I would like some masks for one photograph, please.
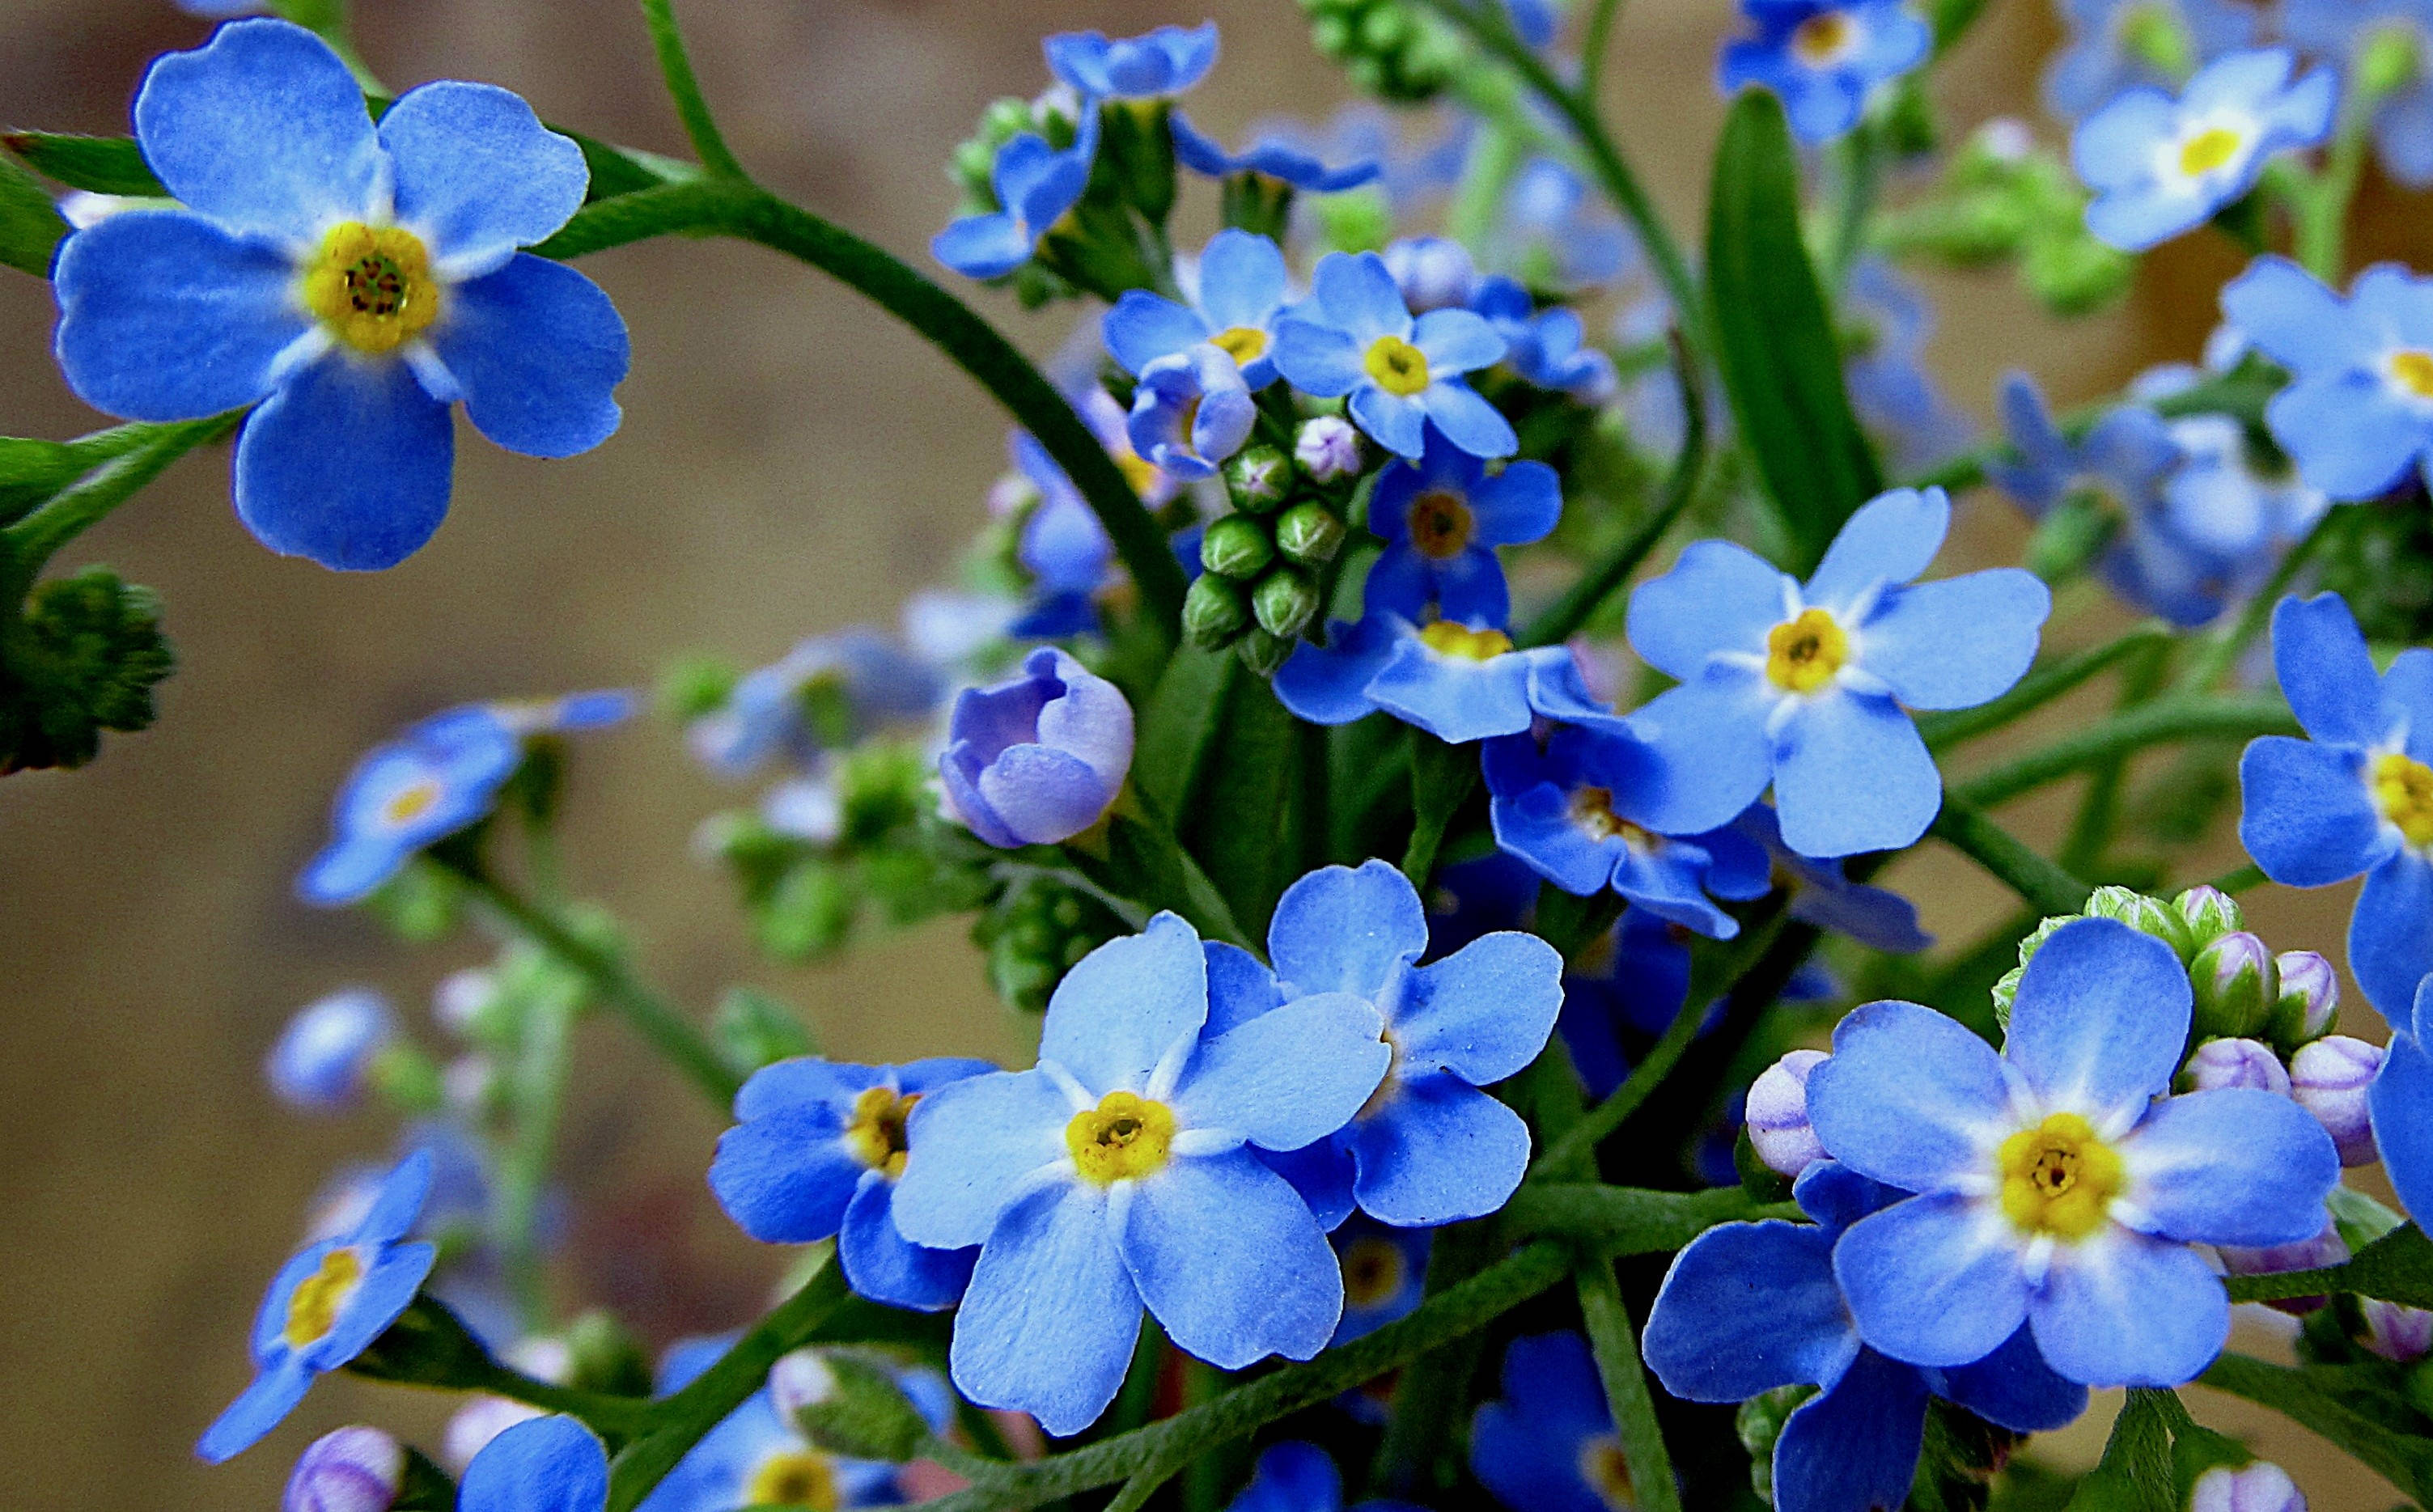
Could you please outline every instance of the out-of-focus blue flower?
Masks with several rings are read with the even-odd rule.
[[[1334,1233],[1332,1240],[1343,1273],[1345,1293],[1344,1311],[1332,1343],[1338,1346],[1408,1315],[1421,1301],[1432,1231],[1424,1228],[1401,1228],[1384,1225],[1355,1212]]]
[[[1009,635],[1025,638],[1059,638],[1089,633],[1097,627],[1097,597],[1111,584],[1114,554],[1112,540],[1067,474],[1028,432],[1010,432],[1009,450],[1016,469],[1009,478],[1022,497],[1015,507],[1028,508],[1017,540],[1016,556],[1033,580],[1032,593],[1008,629]]]
[[[1274,321],[1287,301],[1287,270],[1283,254],[1271,239],[1248,231],[1228,228],[1212,238],[1199,258],[1197,299],[1187,306],[1145,290],[1127,290],[1101,319],[1106,349],[1127,372],[1141,376],[1153,362],[1185,352],[1198,344],[1212,344],[1238,365],[1242,380],[1251,389],[1264,388],[1275,376],[1272,353]]]
[[[1616,393],[1620,382],[1612,360],[1605,351],[1586,344],[1584,327],[1575,311],[1560,306],[1537,314],[1530,295],[1516,280],[1497,274],[1480,280],[1470,304],[1507,344],[1506,361],[1524,381],[1540,387],[1565,393],[1586,404],[1601,404]]]
[[[1530,691],[1533,675],[1570,664],[1570,651],[1560,646],[1517,651],[1500,629],[1444,619],[1420,628],[1389,610],[1372,610],[1356,623],[1333,622],[1328,645],[1302,644],[1273,679],[1277,698],[1298,717],[1322,725],[1345,724],[1381,708],[1454,744],[1525,731],[1533,719]]]
[[[2411,1215],[2433,1215],[2433,977],[2416,990],[2408,1013],[2386,1012],[2392,1029],[2382,1065],[2367,1096],[2374,1143],[2395,1194]]]
[[[789,1506],[842,1511],[849,1508],[896,1504],[906,1501],[899,1466],[828,1453],[806,1440],[783,1402],[791,1368],[800,1363],[806,1375],[819,1377],[826,1368],[810,1351],[780,1359],[765,1385],[705,1435],[641,1503],[642,1512],[737,1512],[755,1506]],[[662,1367],[658,1388],[663,1395],[681,1389],[724,1352],[728,1340],[715,1339],[672,1349]],[[927,1371],[906,1371],[896,1383],[936,1431],[944,1432],[951,1420],[951,1401],[940,1382],[930,1390],[918,1385]]]
[[[2433,441],[2433,280],[2415,277],[2397,265],[2379,264],[2359,275],[2345,299],[2285,259],[2269,255],[2258,260],[2221,294],[2223,313],[2257,348],[2293,374],[2292,382],[2271,399],[2265,415],[2273,437],[2295,461],[2303,480],[2338,501],[2371,499],[2400,484],[2411,468],[2424,468]]]
[[[1508,1347],[1502,1365],[1500,1399],[1481,1404],[1472,1419],[1469,1463],[1476,1478],[1513,1512],[1610,1512],[1635,1506],[1630,1467],[1621,1446],[1604,1391],[1585,1339],[1569,1332],[1518,1337]]]
[[[691,721],[686,732],[690,750],[710,771],[730,778],[749,777],[775,759],[805,770],[814,767],[825,751],[851,744],[886,724],[920,720],[934,710],[944,689],[937,671],[870,628],[859,626],[802,640],[778,660],[744,674],[722,705]]]
[[[2081,124],[2072,137],[2072,166],[2096,195],[2086,209],[2086,226],[2097,239],[2122,250],[2142,251],[2201,225],[2253,189],[2268,160],[2279,152],[2318,144],[2330,133],[2339,88],[2334,72],[2320,68],[2292,83],[2295,58],[2284,48],[2234,52],[2205,66],[2176,100],[2160,89],[2130,89]]]
[[[1174,110],[1168,121],[1177,161],[1202,176],[1219,178],[1237,174],[1256,174],[1310,193],[1332,194],[1357,188],[1378,179],[1383,167],[1374,158],[1359,159],[1330,169],[1320,157],[1298,148],[1287,137],[1272,132],[1260,135],[1250,148],[1238,155],[1227,153],[1221,143],[1199,130],[1182,110]]]
[[[2381,165],[2393,180],[2415,190],[2433,185],[2433,5],[2424,0],[2285,0],[2280,8],[2281,35],[2290,44],[2341,67],[2345,76],[2356,78],[2368,53],[2401,48],[2413,64],[2394,92],[2378,101],[2372,130]]]
[[[1722,808],[1706,827],[1722,824],[1753,803],[1772,782],[1783,841],[1799,854],[1823,858],[1905,846],[1922,835],[1941,805],[1942,782],[1909,711],[1974,706],[2009,689],[2032,663],[2051,595],[2031,573],[2007,568],[1917,584],[1947,534],[1950,506],[1941,489],[1891,491],[1853,514],[1804,586],[1744,548],[1722,540],[1693,543],[1671,571],[1634,591],[1626,620],[1631,646],[1651,665],[1682,682],[1631,717],[1644,738],[1666,758],[1683,793]]]
[[[1042,42],[1047,64],[1058,79],[1087,99],[1155,99],[1181,93],[1195,86],[1217,61],[1219,43],[1216,25],[1211,20],[1193,29],[1165,25],[1136,38],[1111,40],[1096,30],[1050,35]]]
[[[1604,958],[1567,974],[1558,1028],[1581,1082],[1592,1097],[1608,1096],[1627,1077],[1631,1056],[1668,1028],[1687,1004],[1691,961],[1690,930],[1644,909],[1628,909],[1604,942]]]
[[[2178,84],[2177,73],[2230,51],[2250,46],[2256,38],[2259,18],[2254,9],[2230,0],[2065,0],[2064,9],[2070,30],[2070,42],[2050,61],[2043,81],[2043,99],[2055,115],[2073,122],[2087,116],[2133,86],[2169,87]],[[2292,14],[2308,0],[2289,0],[2284,10]],[[2329,5],[2347,10],[2356,0],[2328,0]],[[2164,59],[2181,66],[2167,70]]]
[[[1635,245],[1620,219],[1574,171],[1550,157],[1535,157],[1515,174],[1504,195],[1502,212],[1489,233],[1486,255],[1490,265],[1533,286],[1575,293],[1615,281],[1633,266]]]
[[[2241,842],[2269,877],[2288,886],[2320,887],[2365,875],[2350,921],[2349,967],[2377,1010],[2396,1021],[2415,999],[2419,981],[2433,970],[2433,650],[2410,647],[2379,675],[2345,601],[2335,593],[2305,600],[2285,599],[2272,615],[2272,651],[2279,685],[2309,739],[2265,736],[2251,742],[2241,760]]]
[[[1027,657],[1020,676],[989,688],[966,688],[957,697],[939,765],[949,812],[987,843],[1006,848],[1060,841],[1091,826],[1113,804],[1128,774],[1133,754],[1134,729],[1131,709],[1120,691],[1061,650],[1041,647]]]
[[[1211,342],[1199,342],[1143,366],[1128,428],[1134,449],[1153,465],[1178,479],[1198,480],[1215,476],[1218,465],[1242,448],[1257,420],[1257,408],[1234,357]]]
[[[1841,136],[1857,125],[1873,92],[1925,61],[1932,44],[1932,29],[1899,0],[1742,0],[1743,13],[1756,25],[1758,35],[1727,42],[1720,59],[1719,85],[1727,95],[1754,83],[1781,96],[1794,135],[1805,143],[1820,143]]]
[[[258,404],[237,439],[234,493],[239,518],[270,549],[344,569],[387,569],[414,552],[436,531],[449,504],[454,447],[450,407],[462,400],[475,428],[502,447],[535,456],[564,457],[593,449],[616,430],[621,414],[611,395],[629,366],[627,330],[604,294],[575,269],[519,251],[556,231],[582,204],[589,176],[576,144],[543,127],[521,98],[491,86],[443,80],[406,93],[375,126],[349,69],[319,37],[281,19],[231,22],[201,48],[158,59],[138,93],[133,114],[145,159],[178,205],[115,214],[72,235],[58,256],[56,351],[71,388],[100,411],[132,420],[182,421]]]
[[[399,1036],[397,1017],[383,994],[367,989],[351,989],[327,995],[299,1011],[289,1022],[265,1060],[265,1076],[276,1095],[292,1106],[315,1112],[343,1111],[357,1104],[365,1092],[372,1061]]]
[[[173,0],[179,8],[190,14],[209,18],[224,18],[261,12],[267,8],[264,0]]]
[[[1082,109],[1074,143],[1059,151],[1034,131],[1018,132],[998,147],[991,171],[991,191],[999,208],[995,212],[959,217],[931,240],[931,252],[942,263],[967,277],[982,280],[1009,274],[1028,261],[1043,236],[1079,201],[1087,184],[1097,144],[1099,122],[1096,109]]]
[[[1275,1444],[1261,1454],[1251,1481],[1228,1507],[1225,1512],[1344,1512],[1341,1475],[1333,1459],[1318,1446],[1298,1440]],[[1371,1499],[1356,1504],[1353,1512],[1421,1512],[1410,1504],[1387,1499]]]
[[[1926,346],[1932,331],[1931,314],[1922,292],[1880,257],[1862,257],[1852,267],[1843,303],[1843,315],[1862,328],[1860,344],[1845,365],[1845,377],[1854,409],[1864,427],[1887,444],[1892,459],[1905,471],[1921,471],[1951,456],[1974,440],[1974,421],[1941,391],[1925,365]]]
[[[1643,1347],[1647,1366],[1676,1397],[1698,1402],[1734,1402],[1795,1383],[1823,1388],[1787,1417],[1772,1453],[1774,1504],[1782,1512],[1861,1512],[1905,1504],[1920,1451],[1929,1399],[1939,1395],[2014,1433],[2050,1431],[2075,1420],[2086,1408],[2087,1389],[2058,1375],[2042,1359],[2026,1325],[2018,1325],[1987,1357],[1947,1369],[1925,1369],[1892,1359],[1863,1344],[1834,1277],[1834,1246],[1848,1227],[1908,1196],[1827,1161],[1801,1176],[1795,1194],[1813,1226],[1773,1220],[1721,1225],[1701,1234],[1675,1258],[1649,1317]]]
[[[1435,615],[1472,623],[1502,626],[1509,616],[1508,588],[1495,547],[1536,542],[1554,529],[1561,511],[1559,480],[1552,467],[1535,461],[1513,461],[1490,476],[1482,461],[1450,443],[1431,426],[1421,458],[1391,462],[1378,476],[1369,512],[1370,528],[1388,544],[1366,579],[1366,602],[1420,621]]]
[[[1519,441],[1509,423],[1459,376],[1502,360],[1506,344],[1481,317],[1465,309],[1436,309],[1413,318],[1384,260],[1374,253],[1336,253],[1322,258],[1314,273],[1315,297],[1278,322],[1275,358],[1279,372],[1299,390],[1319,397],[1350,396],[1349,413],[1367,433],[1404,457],[1420,458],[1429,420],[1460,449],[1482,457],[1508,456]]]
[[[594,1512],[606,1506],[609,1466],[604,1446],[581,1421],[569,1416],[547,1416],[519,1423],[499,1434],[474,1458],[467,1470],[458,1496],[458,1512]]]
[[[401,1488],[405,1465],[403,1445],[393,1436],[376,1427],[357,1424],[340,1428],[315,1440],[298,1460],[282,1492],[281,1512],[388,1512]]]
[[[2193,1011],[2186,970],[2169,944],[2108,918],[2065,923],[2035,950],[2019,983],[2000,1057],[1966,1028],[1931,1010],[1894,1000],[1862,1006],[1837,1026],[1831,1057],[1810,1075],[1807,1103],[1815,1133],[1835,1161],[1910,1196],[1854,1224],[1834,1249],[1833,1269],[1866,1344],[1911,1364],[1947,1368],[1984,1359],[2029,1323],[2038,1350],[2060,1376],[2089,1385],[2177,1386],[2204,1369],[2227,1339],[2230,1308],[2219,1281],[2194,1244],[2256,1247],[2297,1242],[2321,1232],[2324,1198],[2339,1181],[2339,1158],[2322,1128],[2289,1099],[2247,1087],[2166,1096],[2185,1045]]]
[[[956,1385],[976,1403],[1029,1411],[1050,1434],[1072,1435],[1097,1419],[1121,1385],[1147,1306],[1177,1347],[1229,1370],[1273,1353],[1306,1360],[1323,1349],[1340,1318],[1343,1283],[1322,1228],[1292,1187],[1251,1152],[1298,1149],[1340,1129],[1377,1088],[1390,1060],[1376,1010],[1348,992],[1322,992],[1211,1031],[1208,966],[1200,939],[1180,917],[1159,914],[1142,934],[1101,944],[1063,977],[1046,1011],[1036,1068],[956,1080],[924,1096],[910,1120],[910,1155],[893,1209],[904,1237],[935,1249],[982,1248],[956,1320],[949,1360]]]
[[[1415,314],[1468,305],[1475,291],[1479,273],[1469,247],[1458,240],[1439,235],[1396,239],[1380,253],[1406,307]]]
[[[256,1372],[253,1382],[201,1436],[196,1453],[210,1463],[220,1463],[258,1442],[300,1402],[316,1375],[341,1367],[363,1351],[404,1312],[434,1263],[437,1249],[430,1244],[404,1242],[416,1223],[431,1181],[431,1157],[418,1151],[395,1167],[361,1221],[346,1234],[313,1243],[290,1259],[270,1283],[253,1327],[251,1348]]]
[[[1349,1123],[1282,1166],[1322,1222],[1340,1221],[1352,1205],[1392,1226],[1433,1226],[1493,1213],[1511,1196],[1527,1163],[1531,1138],[1520,1116],[1481,1088],[1518,1073],[1544,1047],[1560,1008],[1561,958],[1541,939],[1513,930],[1489,934],[1425,968],[1414,964],[1430,941],[1419,894],[1399,870],[1374,859],[1358,869],[1332,866],[1308,874],[1286,890],[1270,923],[1268,943],[1272,974],[1233,946],[1211,946],[1211,1032],[1298,1011],[1303,1002],[1353,995],[1375,1008],[1390,1055],[1390,1069]]]
[[[953,1305],[969,1279],[975,1253],[922,1249],[901,1237],[890,1212],[906,1156],[905,1124],[920,1098],[942,1084],[997,1069],[985,1061],[939,1057],[896,1067],[844,1064],[811,1059],[783,1061],[756,1072],[736,1098],[737,1125],[720,1137],[708,1181],[728,1215],[752,1237],[768,1243],[803,1244],[835,1236],[846,1280],[858,1293],[890,1305],[932,1311]]]
[[[1793,919],[1844,935],[1871,949],[1902,955],[1930,948],[1933,939],[1919,928],[1915,906],[1896,892],[1847,880],[1842,861],[1820,861],[1802,856],[1782,842],[1778,817],[1770,805],[1755,804],[1734,822],[1735,827],[1765,849],[1779,877],[1793,888],[1789,912]]]

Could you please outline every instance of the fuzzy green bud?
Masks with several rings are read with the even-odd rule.
[[[2064,925],[2071,921],[2079,915],[2046,916],[2018,945],[2018,964],[1999,979],[1991,992],[1998,1023],[2006,1029],[2016,991],[2026,967],[2045,940]]]
[[[1270,677],[1284,665],[1298,642],[1295,638],[1276,636],[1254,626],[1235,644],[1245,665],[1263,677]]]
[[[2151,65],[2157,72],[2175,82],[2186,79],[2195,67],[2195,43],[2172,6],[2150,3],[2135,5],[2117,25],[2123,52]]]
[[[1192,583],[1183,604],[1182,628],[1192,643],[1206,650],[1217,650],[1232,642],[1250,624],[1251,615],[1241,586],[1220,574],[1207,571]]]
[[[779,881],[757,921],[762,946],[782,960],[802,960],[829,953],[844,943],[858,910],[858,898],[844,875],[835,865],[815,858],[793,868]]]
[[[577,1317],[565,1333],[571,1372],[566,1384],[579,1390],[646,1398],[653,1392],[653,1363],[639,1341],[612,1313],[595,1309]]]
[[[1346,534],[1343,522],[1323,504],[1313,501],[1300,504],[1285,512],[1276,524],[1276,542],[1287,560],[1303,567],[1317,568],[1332,560],[1342,546]]]
[[[2252,933],[2237,930],[2221,935],[2196,954],[2188,968],[2194,995],[2194,1030],[2199,1037],[2248,1038],[2263,1033],[2280,993],[2275,961],[2263,941]]]
[[[2405,24],[2384,25],[2373,31],[2356,56],[2356,88],[2366,102],[2379,103],[2398,93],[2417,77],[2423,64],[2416,29]]]
[[[1284,500],[1294,479],[1292,461],[1274,446],[1263,443],[1248,447],[1228,461],[1223,470],[1228,490],[1237,509],[1254,516],[1268,513]]]
[[[927,1423],[883,1368],[871,1359],[850,1351],[802,1351],[782,1358],[771,1373],[769,1388],[781,1415],[791,1419],[813,1445],[830,1453],[862,1460],[899,1464],[915,1459],[930,1436]]]
[[[1327,249],[1353,252],[1381,250],[1392,240],[1393,215],[1383,195],[1370,188],[1303,200],[1303,204],[1315,212],[1321,241]]]
[[[715,711],[728,701],[741,674],[732,661],[711,656],[688,656],[667,667],[658,682],[659,705],[672,718],[688,722]]]
[[[2127,296],[2135,271],[2136,258],[2101,244],[2074,223],[2067,229],[2032,237],[2025,246],[2020,266],[2021,280],[2031,295],[2059,316],[2078,316],[2099,313]]]
[[[1275,567],[1255,585],[1251,595],[1253,613],[1260,626],[1273,636],[1288,640],[1297,637],[1314,620],[1319,607],[1319,593],[1314,582],[1305,574],[1290,567]]]
[[[2084,908],[2086,916],[2115,919],[2169,943],[2185,963],[2196,955],[2194,936],[2186,919],[2177,910],[2156,899],[2115,885],[2096,889]]]
[[[2224,934],[2244,929],[2243,912],[2235,898],[2210,886],[2199,886],[2184,891],[2171,903],[2186,924],[2193,941],[2201,949]]]
[[[1222,517],[1210,525],[1201,540],[1201,564],[1212,573],[1245,582],[1258,578],[1274,559],[1276,543],[1268,525],[1255,518],[1238,514]]]

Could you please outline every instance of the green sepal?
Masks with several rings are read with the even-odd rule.
[[[0,155],[0,263],[46,279],[58,246],[71,229],[48,195],[24,167],[6,155]]]
[[[2116,1421],[2098,1468],[2081,1482],[2067,1512],[2179,1512],[2172,1459],[2172,1431],[2175,1423],[2185,1423],[2187,1416],[2172,1392],[2134,1388]]]
[[[748,1077],[764,1066],[785,1060],[817,1054],[819,1045],[816,1038],[799,1015],[775,997],[749,985],[730,988],[720,999],[712,1018],[711,1033],[723,1058],[740,1076]]]
[[[446,1305],[424,1292],[367,1348],[343,1368],[350,1373],[372,1379],[444,1388],[475,1389],[493,1381],[498,1369],[485,1346]]]
[[[41,584],[29,594],[22,620],[0,626],[0,774],[29,768],[80,767],[97,755],[102,732],[145,730],[156,717],[151,688],[174,670],[175,656],[160,626],[161,604],[151,590],[126,583],[107,568],[92,567],[72,576]]]
[[[898,1464],[914,1460],[929,1436],[928,1425],[885,1368],[874,1359],[855,1351],[831,1351],[818,1354],[830,1378],[826,1391],[796,1409],[795,1422],[811,1444],[834,1453],[880,1463]]]
[[[1100,106],[1101,155],[1113,162],[1125,199],[1152,226],[1163,226],[1172,210],[1177,193],[1176,164],[1168,124],[1171,106],[1164,100],[1144,101],[1108,101]]]
[[[130,137],[21,131],[0,135],[0,146],[38,174],[68,187],[92,193],[131,197],[165,198],[169,193],[147,164],[136,141]]]
[[[388,1512],[455,1512],[457,1504],[457,1486],[445,1470],[417,1449],[408,1445],[404,1447],[404,1460],[398,1494],[389,1504]]]

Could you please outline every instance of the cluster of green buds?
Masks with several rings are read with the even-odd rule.
[[[2059,315],[2098,313],[2126,296],[2135,268],[2135,259],[2094,239],[2084,223],[2087,194],[2057,151],[2036,144],[2024,124],[2007,117],[1985,124],[1953,154],[1939,184],[1920,198],[1882,216],[1873,238],[1879,249],[1895,256],[1923,255],[1964,268],[2016,259],[2022,283],[2034,297]]]
[[[1471,54],[1467,44],[1452,28],[1407,0],[1300,0],[1311,23],[1314,46],[1322,55],[1343,67],[1362,93],[1394,103],[1420,104],[1433,99],[1455,82]]]
[[[1010,1008],[1030,1013],[1044,1012],[1056,985],[1090,950],[1128,931],[1122,920],[1095,897],[1049,876],[1033,874],[1010,881],[975,922],[971,937],[985,954],[987,975],[994,989]]]
[[[145,728],[154,721],[153,687],[174,669],[174,656],[160,628],[161,604],[151,590],[126,583],[107,568],[95,567],[37,586],[26,598],[22,615],[0,621],[0,776],[22,769],[81,766],[95,756],[103,730],[132,732]]]
[[[1357,440],[1340,416],[1323,416],[1305,422],[1294,456],[1264,442],[1247,448],[1228,462],[1223,475],[1234,509],[1211,522],[1200,543],[1203,572],[1192,585],[1183,610],[1184,632],[1195,644],[1211,651],[1235,645],[1245,663],[1265,676],[1280,668],[1300,637],[1316,624],[1325,601],[1328,571],[1347,539],[1346,515],[1359,466],[1337,461],[1347,451],[1357,457]]]

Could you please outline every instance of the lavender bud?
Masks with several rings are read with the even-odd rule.
[[[2222,935],[2244,928],[2242,911],[2234,898],[2215,888],[2202,885],[2185,891],[2174,899],[2172,905],[2188,926],[2193,939],[2202,947]]]
[[[1814,1068],[1828,1059],[1827,1053],[1810,1048],[1790,1051],[1753,1082],[1745,1099],[1745,1120],[1752,1147],[1769,1168],[1786,1177],[1797,1177],[1809,1164],[1828,1157],[1810,1122],[1806,1103],[1806,1084]]]
[[[2263,1033],[2279,994],[2277,969],[2267,945],[2256,936],[2243,930],[2221,935],[2196,954],[2188,968],[2195,997],[2195,1031],[2203,1036],[2243,1037]]]
[[[1294,458],[1314,481],[1324,483],[1353,475],[1361,468],[1362,450],[1357,431],[1348,420],[1336,416],[1321,416],[1309,420],[1301,427],[1295,445]]]
[[[2189,1504],[2190,1512],[2306,1512],[2307,1502],[2285,1471],[2269,1462],[2257,1461],[2237,1470],[2221,1465],[2205,1471],[2193,1485]]]
[[[405,1465],[404,1449],[397,1438],[376,1427],[354,1425],[339,1429],[317,1439],[299,1457],[287,1483],[282,1499],[283,1512],[388,1512],[402,1486]]]
[[[1425,236],[1398,241],[1386,248],[1383,257],[1414,315],[1439,309],[1463,306],[1472,298],[1478,276],[1470,251],[1462,244],[1443,237]]]
[[[2395,1363],[2408,1364],[2433,1352],[2433,1313],[2378,1299],[2359,1298],[2359,1310],[2367,1331],[2358,1342],[2372,1352]]]
[[[2384,1061],[2382,1048],[2347,1036],[2328,1036],[2302,1046],[2290,1063],[2291,1096],[2321,1122],[2333,1138],[2344,1167],[2371,1164],[2377,1158],[2367,1101],[2367,1091]]]
[[[2276,960],[2279,984],[2278,999],[2271,1020],[2271,1037],[2287,1050],[2328,1033],[2336,1023],[2339,992],[2337,973],[2328,959],[2311,950],[2282,953]]]
[[[2256,1088],[2283,1096],[2290,1094],[2290,1079],[2278,1057],[2267,1045],[2247,1038],[2220,1038],[2205,1041],[2189,1059],[2183,1075],[2188,1091],[2206,1091],[2229,1088]]]

